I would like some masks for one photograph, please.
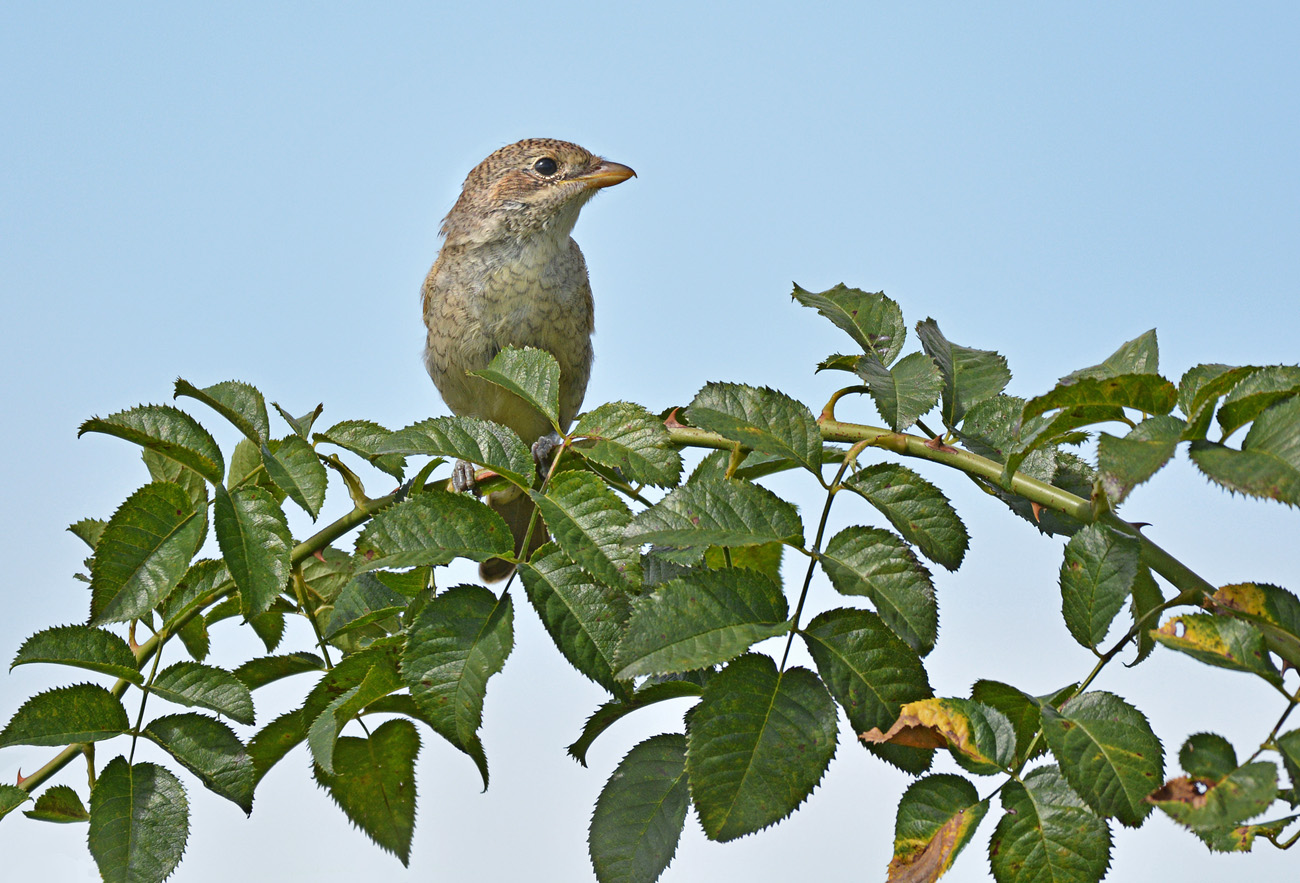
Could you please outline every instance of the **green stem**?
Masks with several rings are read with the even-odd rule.
[[[811,582],[819,556],[823,538],[834,496],[839,488],[841,480],[850,463],[854,461],[863,446],[856,445],[846,453],[834,479],[827,487],[827,493],[812,550],[809,555],[809,564],[803,582],[780,665],[780,671],[784,672],[809,591]]]
[[[150,686],[155,680],[162,652],[156,652],[153,656],[150,674],[141,690],[141,696],[137,719],[132,735],[131,746],[128,758],[128,766],[133,763],[134,753],[140,736],[147,699],[150,694]]]

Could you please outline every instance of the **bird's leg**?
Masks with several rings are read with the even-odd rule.
[[[453,488],[458,492],[474,491],[476,485],[475,468],[471,463],[465,460],[458,460],[453,468],[452,477]]]
[[[548,469],[555,450],[563,444],[563,438],[557,433],[553,431],[539,438],[531,445],[531,453],[539,469]]]

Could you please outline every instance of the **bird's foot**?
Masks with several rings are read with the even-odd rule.
[[[458,460],[453,468],[452,479],[453,488],[458,492],[474,491],[476,486],[475,468],[471,463],[465,460]]]
[[[548,468],[555,450],[563,444],[563,438],[554,431],[538,438],[531,446],[531,452],[535,462],[540,469]]]

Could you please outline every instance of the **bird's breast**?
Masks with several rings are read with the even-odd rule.
[[[500,345],[535,346],[552,349],[555,332],[559,331],[564,337],[587,336],[591,333],[591,299],[586,269],[581,253],[571,239],[561,244],[548,240],[511,249],[502,259],[490,261],[491,269],[485,276],[479,304],[482,310],[481,321]]]

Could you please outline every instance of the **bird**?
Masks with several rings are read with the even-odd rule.
[[[550,352],[560,367],[559,424],[566,431],[582,405],[593,362],[594,304],[584,256],[571,234],[582,207],[599,191],[636,176],[632,168],[596,155],[572,142],[532,137],[503,147],[487,156],[466,177],[459,197],[441,224],[442,247],[422,286],[422,309],[427,335],[423,361],[440,395],[454,415],[483,418],[507,426],[523,439],[541,463],[558,440],[548,419],[516,395],[468,372],[483,370],[504,347],[534,347]],[[484,500],[504,517],[514,537],[516,552],[520,554],[534,504],[516,488],[490,493]],[[509,577],[515,566],[500,558],[483,561],[478,572],[486,583]],[[472,484],[473,467],[460,462],[453,476],[457,490]],[[539,524],[527,553],[547,540]]]

